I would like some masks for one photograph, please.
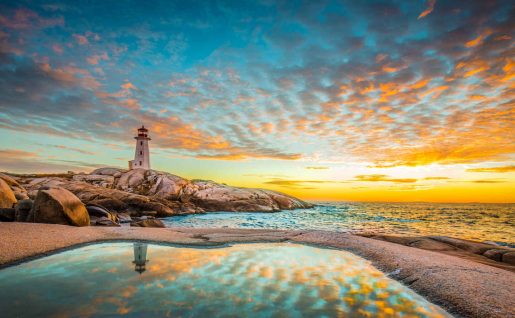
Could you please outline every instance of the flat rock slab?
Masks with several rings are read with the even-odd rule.
[[[436,304],[440,305],[451,313],[463,317],[515,317],[515,274],[507,270],[440,253],[344,233],[317,231],[246,230],[234,229],[208,229],[112,227],[74,227],[62,225],[21,223],[0,223],[0,266],[8,266],[27,259],[44,255],[81,244],[114,240],[141,240],[150,242],[207,246],[231,243],[288,241],[347,250],[370,260],[374,265],[410,287]]]

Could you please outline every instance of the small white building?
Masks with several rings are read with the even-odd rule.
[[[150,157],[148,141],[152,139],[148,137],[148,130],[143,126],[138,129],[138,135],[133,139],[136,139],[136,143],[135,154],[134,160],[129,161],[129,170],[136,169],[150,169]]]

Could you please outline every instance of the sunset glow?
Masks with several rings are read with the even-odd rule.
[[[127,6],[119,1],[80,2],[0,1],[0,170],[20,173],[41,172],[91,171],[97,167],[125,167],[134,155],[134,133],[142,124],[149,129],[152,168],[192,179],[201,178],[235,186],[269,188],[309,200],[467,202],[515,202],[515,7],[512,1],[414,1],[245,1],[229,2],[207,1],[155,1],[152,6],[142,2]]]

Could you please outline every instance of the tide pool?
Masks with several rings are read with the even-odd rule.
[[[103,243],[86,246],[45,257],[0,270],[0,306],[3,317],[83,317],[123,315],[130,317],[451,317],[447,313],[403,285],[387,277],[365,260],[348,252],[289,243],[245,244],[216,248],[195,248],[136,243]]]

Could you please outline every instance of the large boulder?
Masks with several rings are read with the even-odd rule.
[[[90,219],[87,211],[83,203],[72,193],[66,189],[62,188],[52,188],[45,190],[39,190],[28,218],[29,222],[59,224],[79,226],[88,226],[90,223]]]
[[[9,186],[4,180],[0,178],[0,208],[12,208],[17,201],[17,200],[13,192]]]

